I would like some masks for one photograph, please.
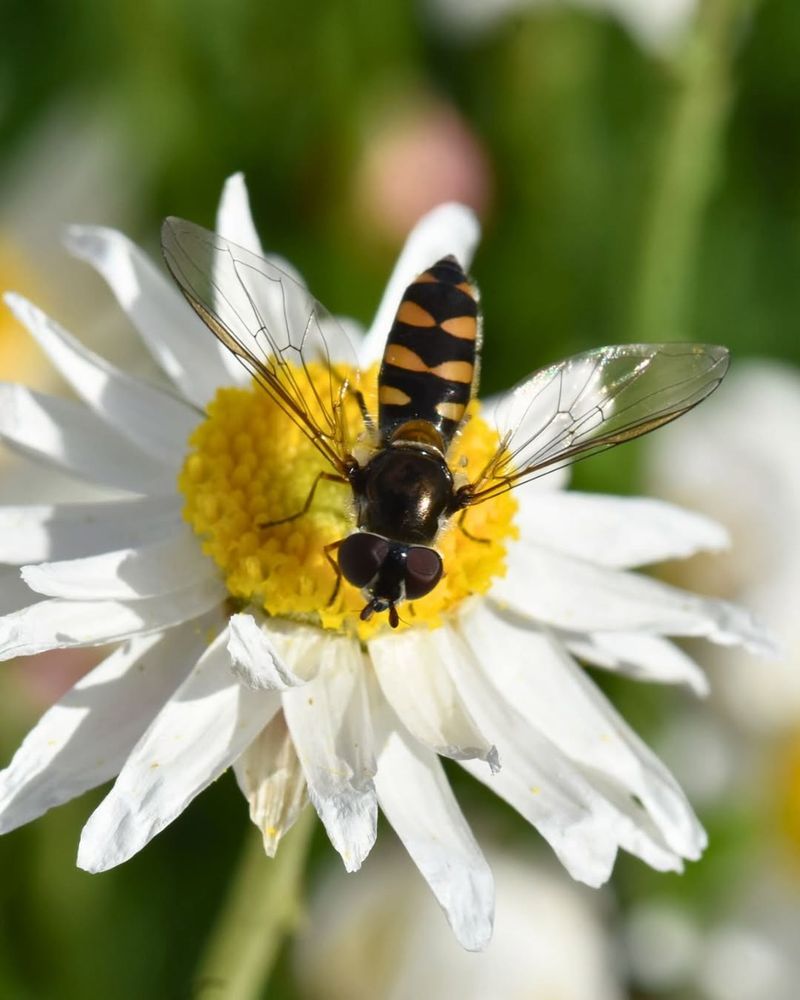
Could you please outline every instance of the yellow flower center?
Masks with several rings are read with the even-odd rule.
[[[367,599],[343,578],[334,598],[337,576],[324,548],[356,530],[350,485],[320,480],[308,512],[283,524],[270,524],[300,512],[319,473],[332,471],[321,453],[258,385],[248,388],[222,388],[208,407],[207,417],[190,436],[190,451],[179,477],[179,486],[186,499],[184,516],[202,540],[203,550],[218,564],[232,597],[262,609],[269,615],[314,622],[327,629],[352,631],[364,641],[387,624],[387,614],[377,614],[367,623],[358,619]],[[444,615],[468,596],[485,592],[495,576],[505,573],[506,540],[515,536],[516,500],[509,492],[469,510],[461,530],[457,515],[441,532],[435,544],[444,561],[444,575],[432,592],[420,599],[398,605],[402,627],[440,624]],[[449,451],[448,462],[454,471],[476,476],[498,447],[498,436],[479,415],[479,403],[472,401],[464,427]],[[376,412],[376,372],[374,368],[364,378],[364,392],[369,412]],[[358,429],[363,422],[354,399],[345,399],[345,414],[349,428]],[[320,366],[311,366],[310,375],[321,395],[327,390],[330,375]]]

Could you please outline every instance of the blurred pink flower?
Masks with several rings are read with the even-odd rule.
[[[370,130],[354,182],[358,212],[372,229],[393,242],[402,239],[420,217],[439,204],[449,201],[458,201],[474,209],[479,216],[485,215],[491,201],[492,179],[488,155],[479,139],[454,107],[442,101],[425,99],[380,115],[378,124]]]
[[[12,667],[14,678],[28,701],[34,708],[41,710],[55,703],[103,658],[104,651],[93,648],[54,650],[16,660]]]

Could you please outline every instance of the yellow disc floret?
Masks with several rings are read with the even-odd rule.
[[[218,564],[232,597],[272,615],[313,622],[327,629],[350,630],[365,640],[387,624],[386,615],[377,615],[365,623],[358,618],[366,598],[342,578],[336,594],[335,549],[326,554],[325,548],[356,530],[350,485],[320,479],[309,511],[282,524],[273,523],[301,512],[319,472],[332,472],[330,465],[302,431],[258,385],[251,388],[222,388],[209,405],[206,418],[190,436],[190,451],[179,477],[179,486],[186,499],[184,515],[202,540],[203,550]],[[470,595],[486,592],[493,578],[504,573],[506,542],[517,534],[514,521],[517,505],[510,492],[468,510],[462,526],[455,516],[434,543],[444,562],[444,577],[426,597],[399,605],[401,627],[439,625],[446,613]],[[474,478],[498,447],[498,436],[479,415],[477,402],[472,402],[464,425],[446,458],[454,473]],[[344,418],[355,439],[363,421],[353,398],[344,400]],[[330,386],[330,372],[311,365],[307,374],[323,399]],[[376,412],[376,371],[365,376],[364,393],[369,410]],[[343,365],[336,375],[349,376]]]

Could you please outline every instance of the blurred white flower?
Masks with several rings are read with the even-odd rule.
[[[55,106],[6,157],[0,190],[0,289],[12,288],[63,314],[82,331],[83,342],[111,353],[116,362],[127,368],[131,364],[134,343],[122,315],[98,291],[99,281],[88,269],[66,261],[58,238],[64,226],[77,218],[123,225],[133,216],[132,205],[139,192],[135,167],[124,158],[119,130],[109,115],[80,113],[70,106]],[[57,374],[36,342],[14,318],[5,303],[0,303],[0,380],[17,381],[36,388],[51,390],[60,383]],[[23,496],[46,495],[69,500],[77,495],[76,483],[56,470],[21,461],[0,445],[0,457],[6,464],[0,482],[0,501],[12,502]]]
[[[540,831],[573,877],[596,887],[608,879],[620,847],[660,870],[678,870],[705,847],[705,833],[672,775],[622,720],[573,657],[638,677],[705,688],[703,674],[665,635],[690,635],[767,650],[770,639],[747,613],[722,601],[706,600],[631,572],[632,568],[725,545],[725,533],[711,521],[656,501],[559,492],[564,477],[553,473],[509,498],[480,506],[474,530],[496,528],[505,509],[503,544],[475,546],[463,532],[449,532],[441,544],[459,546],[444,585],[429,598],[465,589],[426,626],[370,633],[339,589],[338,620],[330,625],[332,574],[322,554],[316,519],[334,540],[353,527],[342,500],[308,510],[302,520],[264,530],[272,502],[297,509],[297,475],[318,453],[206,329],[166,277],[122,233],[78,226],[69,233],[70,249],[101,272],[172,385],[144,381],[106,362],[18,294],[8,303],[86,405],[34,393],[18,385],[0,385],[0,437],[23,454],[106,488],[106,501],[0,507],[0,560],[21,570],[34,595],[17,584],[4,593],[0,658],[117,642],[123,643],[43,716],[0,777],[0,830],[8,831],[116,775],[116,784],[83,829],[78,861],[88,871],[104,871],[132,857],[231,765],[271,854],[309,797],[349,871],[358,869],[375,843],[379,805],[434,892],[463,946],[483,948],[491,933],[495,897],[491,873],[448,784],[439,756],[451,757],[513,806]],[[409,237],[369,334],[356,334],[364,368],[379,357],[403,290],[414,277],[449,252],[468,265],[479,233],[473,213],[450,203],[424,217]],[[226,184],[217,226],[233,242],[260,252],[242,177]],[[279,295],[263,305],[275,330],[292,318],[307,330],[309,297],[305,286],[283,274]],[[496,448],[497,432],[475,415],[454,447],[483,433]],[[232,616],[229,596],[252,602]],[[416,602],[418,624],[430,612]]]
[[[694,976],[702,949],[701,932],[685,907],[667,902],[650,900],[632,905],[626,916],[622,935],[627,955],[630,974],[635,984],[658,992],[678,989]]]
[[[716,666],[715,689],[742,725],[761,729],[795,727],[800,721],[800,616],[797,609],[800,590],[800,466],[795,458],[800,452],[800,374],[789,366],[766,362],[742,362],[730,374],[723,392],[683,422],[650,439],[647,455],[647,488],[705,513],[727,526],[733,541],[730,551],[712,562],[696,558],[676,569],[682,584],[747,602],[768,624],[785,648],[781,657],[763,663],[756,669],[735,651],[721,659],[710,650],[705,661]]]
[[[672,991],[706,1000],[795,1000],[800,979],[800,912],[796,882],[767,865],[756,864],[745,879],[730,890],[723,915],[711,922],[678,902],[650,901],[633,907],[625,922],[624,937],[631,977],[636,985],[654,993]]]
[[[429,0],[432,16],[450,31],[467,35],[479,34],[490,29],[506,18],[534,8],[548,8],[571,5],[590,11],[609,14],[619,19],[643,47],[654,51],[665,51],[678,43],[685,32],[696,10],[698,0]]]
[[[562,879],[546,866],[514,854],[495,851],[489,854],[497,891],[497,918],[492,944],[483,954],[468,954],[456,946],[418,881],[410,878],[407,863],[396,851],[383,849],[370,862],[370,879],[348,880],[339,873],[331,873],[313,898],[306,926],[294,949],[296,976],[308,1000],[416,1000],[423,997],[439,1000],[528,1000],[622,1000],[624,993],[618,980],[609,925],[608,900]]]
[[[4,280],[3,287],[26,291],[33,285],[48,307],[56,308],[80,328],[92,346],[119,351],[119,341],[132,345],[132,338],[126,338],[123,318],[99,295],[97,279],[87,269],[66,262],[58,240],[64,226],[78,220],[123,226],[134,216],[133,207],[138,198],[141,180],[124,149],[118,124],[111,115],[78,113],[73,107],[56,107],[30,132],[6,162],[0,192],[0,235],[4,244],[15,254],[28,278],[21,286]]]
[[[739,923],[734,916],[728,923],[714,929],[706,938],[703,957],[696,980],[702,995],[709,1000],[792,1000],[796,1000],[800,973],[796,944],[800,930],[795,901],[794,913],[789,922],[775,919],[773,914],[766,914],[766,921]],[[788,934],[794,938],[794,944],[779,939]]]
[[[670,717],[661,728],[656,743],[659,753],[667,761],[692,801],[699,807],[715,807],[728,793],[741,797],[743,784],[751,779],[752,765],[748,763],[749,748],[739,732],[705,704],[699,705],[687,705]]]
[[[713,688],[723,712],[715,717],[672,717],[659,746],[691,792],[722,815],[748,816],[756,828],[747,850],[742,849],[723,898],[703,920],[673,905],[667,917],[674,927],[683,922],[683,940],[692,942],[671,986],[681,985],[703,1000],[794,1000],[800,978],[800,916],[797,862],[800,827],[800,774],[797,733],[800,726],[800,627],[796,601],[800,588],[800,473],[793,458],[800,444],[800,374],[789,366],[767,361],[739,362],[727,380],[727,394],[695,413],[684,426],[675,426],[651,441],[647,454],[648,485],[681,502],[688,503],[726,524],[733,540],[732,548],[713,563],[698,556],[672,568],[670,577],[684,584],[742,600],[759,610],[784,645],[781,657],[763,661],[753,673],[735,651],[721,660],[709,649],[703,659],[713,670]],[[643,925],[665,920],[664,904],[651,904],[631,914],[628,936],[637,983],[655,990],[652,974],[665,954],[665,934],[642,934]]]
[[[81,112],[69,105],[51,107],[10,153],[5,149],[0,197],[0,289],[12,288],[64,314],[81,328],[84,342],[113,349],[118,361],[128,362],[124,345],[133,343],[119,310],[108,307],[97,292],[97,278],[80,265],[65,266],[64,255],[57,238],[65,224],[79,218],[110,221],[123,226],[132,216],[131,206],[138,193],[135,167],[123,157],[120,131],[110,116]],[[48,706],[98,661],[96,650],[55,650],[22,660],[3,676],[2,698],[7,712],[15,711],[17,721],[28,712]],[[0,383],[14,381],[42,391],[60,387],[58,376],[42,350],[4,303],[0,301]],[[65,475],[24,460],[0,444],[0,501],[11,504],[23,498],[75,499],[87,490]],[[0,612],[14,606],[22,595],[18,571],[0,569]]]

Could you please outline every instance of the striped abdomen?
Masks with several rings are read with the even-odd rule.
[[[419,276],[405,291],[388,338],[379,375],[379,427],[383,444],[393,440],[423,440],[432,430],[430,444],[438,434],[442,451],[446,450],[464,415],[465,409],[477,387],[480,342],[477,292],[454,257],[448,255]]]

